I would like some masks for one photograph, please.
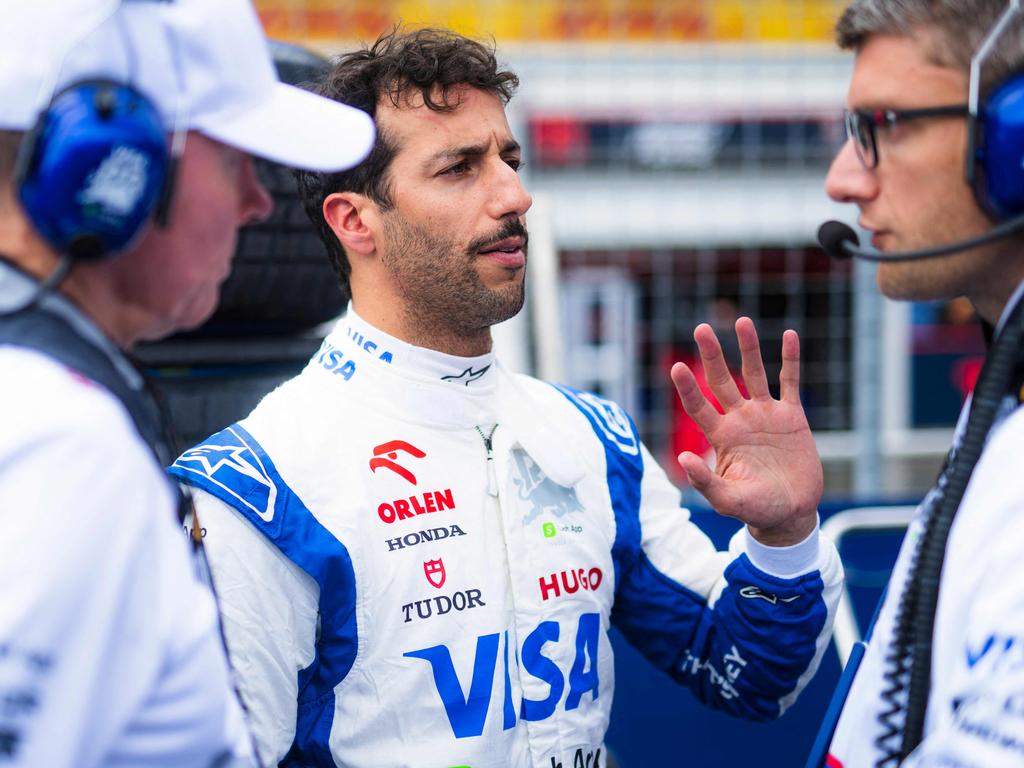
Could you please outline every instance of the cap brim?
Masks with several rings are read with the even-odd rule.
[[[365,112],[283,83],[275,83],[269,97],[256,104],[226,114],[198,117],[190,122],[193,128],[217,140],[261,158],[299,169],[328,172],[342,170],[355,166],[366,157],[373,145],[375,134],[374,122]]]

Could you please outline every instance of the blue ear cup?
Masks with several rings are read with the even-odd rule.
[[[20,201],[33,225],[57,251],[79,259],[94,259],[120,252],[139,234],[162,197],[166,197],[170,161],[168,143],[159,113],[145,97],[125,84],[103,81],[90,81],[75,84],[57,94],[23,143],[16,176]]]
[[[979,142],[976,152],[975,195],[982,208],[997,221],[1003,221],[1024,213],[1024,74],[1017,74],[1001,84],[986,101],[979,119]]]

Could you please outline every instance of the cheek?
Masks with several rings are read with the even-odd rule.
[[[183,243],[185,248],[192,251],[192,260],[197,268],[221,264],[232,255],[237,237],[237,226],[236,205],[229,195],[197,195],[185,208],[180,224],[187,234],[187,242]]]

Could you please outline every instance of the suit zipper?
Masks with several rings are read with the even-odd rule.
[[[498,487],[494,465],[492,446],[492,438],[498,424],[496,424],[491,427],[489,434],[485,435],[482,429],[478,426],[474,427],[483,440],[487,456],[487,490],[489,495],[493,497],[498,497]]]

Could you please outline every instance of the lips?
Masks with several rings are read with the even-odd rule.
[[[882,251],[881,243],[884,236],[888,234],[887,231],[862,221],[858,222],[862,229],[866,230],[870,235],[871,244],[878,250]]]
[[[520,235],[507,238],[486,246],[478,250],[478,255],[491,259],[508,268],[515,268],[522,267],[525,263],[525,247],[526,239]]]
[[[520,236],[515,236],[504,239],[494,244],[483,247],[478,252],[481,254],[488,254],[497,252],[512,253],[522,250],[526,239]]]

